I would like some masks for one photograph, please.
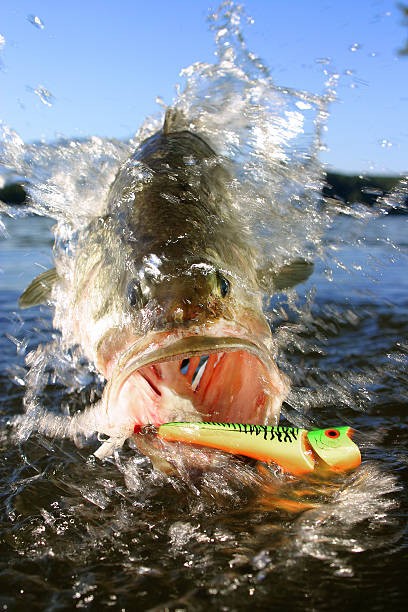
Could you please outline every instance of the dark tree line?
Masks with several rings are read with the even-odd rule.
[[[358,202],[368,205],[373,205],[380,197],[388,195],[397,185],[401,177],[377,176],[363,176],[348,175],[332,172],[326,174],[326,185],[323,191],[325,196],[339,200],[346,205]],[[6,204],[15,205],[19,205],[27,203],[27,195],[23,184],[15,183],[10,183],[0,189],[0,200]],[[408,197],[407,195],[406,206],[408,211]]]
[[[407,27],[408,25],[408,6],[406,5],[399,5],[399,7],[403,14],[404,19],[404,23]],[[407,56],[408,54],[408,38],[407,40],[404,47],[399,50],[399,54]]]

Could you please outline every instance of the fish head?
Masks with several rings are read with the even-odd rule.
[[[94,360],[108,381],[103,398],[103,402],[108,421],[105,433],[110,433],[119,426],[125,429],[183,419],[276,424],[281,404],[288,390],[287,380],[277,367],[273,359],[273,346],[270,329],[261,307],[261,295],[246,278],[206,260],[176,269],[160,264],[161,258],[149,255],[148,263],[118,283],[123,294],[120,302],[117,297],[109,302],[114,310],[103,320],[122,321],[120,325],[112,325],[105,330],[96,347]]]

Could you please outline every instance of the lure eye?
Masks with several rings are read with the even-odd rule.
[[[134,279],[129,282],[127,289],[127,298],[131,307],[135,308],[136,307],[142,308],[146,305],[147,301],[146,297],[143,294],[139,280]]]
[[[217,277],[218,287],[221,297],[224,298],[230,293],[231,288],[230,283],[223,275],[223,274],[218,271],[217,273]]]
[[[324,431],[325,435],[331,439],[335,439],[339,437],[340,436],[340,432],[338,430],[334,429],[328,429]]]

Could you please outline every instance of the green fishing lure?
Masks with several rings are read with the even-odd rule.
[[[176,441],[218,449],[229,453],[247,456],[264,462],[279,464],[283,470],[298,475],[309,473],[321,466],[333,471],[340,472],[356,468],[361,462],[361,455],[358,447],[351,438],[354,430],[347,426],[326,429],[308,430],[287,426],[274,426],[233,423],[195,422],[174,422],[160,425],[157,430],[158,437],[167,441]]]

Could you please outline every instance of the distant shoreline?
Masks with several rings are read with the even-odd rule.
[[[357,203],[372,206],[376,204],[379,198],[387,197],[403,178],[396,176],[370,175],[360,176],[333,172],[326,173],[326,185],[323,190],[323,195],[338,200],[345,205],[351,205]],[[408,195],[407,193],[403,205],[398,207],[394,212],[408,212]]]
[[[398,184],[402,177],[395,176],[385,176],[371,175],[363,176],[351,175],[329,171],[326,175],[326,184],[322,191],[325,197],[332,198],[347,206],[357,203],[363,204],[369,206],[373,206],[380,197],[387,197],[390,193]],[[0,200],[6,204],[13,205],[23,205],[27,203],[27,194],[23,183],[8,183],[2,188],[0,188]],[[389,212],[404,213],[408,213],[408,193],[405,197],[404,203],[394,210],[392,208],[392,204]]]

